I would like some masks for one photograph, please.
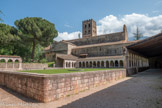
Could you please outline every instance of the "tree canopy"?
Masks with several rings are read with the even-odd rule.
[[[21,39],[19,37],[17,34],[18,34],[18,30],[15,28],[5,24],[1,23],[0,24],[0,47],[1,51],[0,49],[1,54],[13,54],[14,44]]]
[[[47,47],[51,42],[52,44],[53,40],[58,34],[54,24],[44,19],[37,17],[26,17],[26,18],[18,20],[15,21],[15,26],[16,24],[17,29],[21,31],[21,33],[19,34],[24,42],[31,45],[32,43],[32,52],[31,59],[34,60],[35,54],[35,49],[37,46],[38,45],[45,47]]]

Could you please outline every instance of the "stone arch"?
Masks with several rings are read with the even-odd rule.
[[[106,61],[106,68],[109,68],[109,61]]]
[[[101,61],[101,67],[104,68],[104,61]]]
[[[110,67],[114,67],[114,62],[112,61],[110,61]]]
[[[97,66],[99,69],[100,65],[100,61],[97,61]]]
[[[92,68],[92,61],[90,61],[90,68]]]
[[[82,67],[81,62],[79,62],[79,68]]]
[[[93,63],[93,67],[96,67],[97,66],[95,60]]]
[[[8,62],[7,66],[8,65],[7,67],[9,68],[13,68],[14,63],[13,60],[14,59],[8,59],[7,63]]]
[[[68,62],[66,62],[66,67],[68,67]]]
[[[74,67],[74,63],[72,61],[71,63],[71,67],[73,68]]]
[[[0,63],[4,63],[7,62],[6,59],[0,59]]]
[[[119,65],[118,60],[115,60],[115,67],[119,67]]]
[[[76,66],[76,62],[74,62],[74,69]]]
[[[86,65],[87,69],[89,66],[88,65],[88,61],[86,61]]]
[[[6,62],[7,64],[6,60],[7,59],[0,59],[0,68],[6,68]]]
[[[8,59],[7,63],[8,62],[13,62],[13,59]]]
[[[118,61],[120,62],[120,67],[123,67],[124,65],[123,60]]]
[[[83,62],[83,68],[85,68],[85,62]]]
[[[20,62],[17,58],[15,61],[15,68],[19,68],[19,64]]]

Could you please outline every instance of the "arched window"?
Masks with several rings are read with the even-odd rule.
[[[96,67],[96,62],[94,60],[93,65],[93,67]]]
[[[85,68],[85,62],[83,62],[83,68]]]
[[[90,67],[88,65],[88,62],[86,62],[86,67]]]
[[[81,67],[81,62],[79,62],[79,67]]]
[[[106,61],[106,68],[109,68],[109,61]]]
[[[8,61],[8,68],[13,68],[13,61],[14,60],[10,59]]]
[[[19,60],[15,60],[15,68],[19,68]]]
[[[97,66],[99,69],[100,65],[100,61],[97,62]]]
[[[110,63],[111,68],[112,67],[114,67],[114,62],[112,60]]]
[[[104,61],[101,62],[101,67],[104,68]]]
[[[123,67],[123,60],[120,60],[120,67]]]
[[[5,62],[6,63],[5,59],[1,59],[0,61],[1,65],[0,63],[0,68],[5,68],[6,66]]]
[[[92,68],[92,62],[90,60],[90,68]]]
[[[115,67],[118,67],[119,65],[117,59],[115,62]]]

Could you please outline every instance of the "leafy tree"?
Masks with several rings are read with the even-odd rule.
[[[141,34],[138,28],[137,26],[136,33],[133,33],[134,35],[135,40],[140,40],[143,36],[142,32]]]
[[[20,40],[19,36],[16,34],[18,34],[18,30],[13,27],[10,26],[2,23],[0,23],[0,54],[13,54],[14,50],[15,43]]]
[[[54,24],[44,19],[37,17],[26,17],[26,18],[18,20],[15,21],[15,24],[18,30],[20,30],[22,34],[20,34],[25,43],[27,43],[31,45],[32,43],[32,51],[31,58],[33,62],[35,55],[35,49],[37,45],[44,46],[42,47],[47,47],[49,44],[53,42],[53,40],[58,34]]]

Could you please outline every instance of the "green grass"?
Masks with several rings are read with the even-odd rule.
[[[85,69],[81,68],[83,69],[80,68],[78,69],[55,69],[41,70],[28,70],[18,71],[21,72],[28,72],[33,73],[46,74],[53,74],[64,73],[68,73],[81,72],[97,71],[100,70],[112,70],[116,68],[83,68]]]

